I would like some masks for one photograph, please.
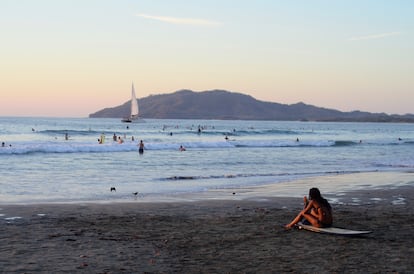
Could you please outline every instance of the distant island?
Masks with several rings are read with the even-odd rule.
[[[140,117],[144,118],[167,119],[206,119],[229,120],[263,120],[286,121],[312,121],[371,122],[403,122],[414,123],[414,114],[409,114],[401,115],[393,114],[364,112],[360,111],[344,112],[333,109],[318,107],[300,102],[295,104],[282,104],[278,103],[261,101],[256,99],[251,96],[239,93],[222,90],[215,90],[199,92],[195,92],[190,90],[182,90],[169,94],[152,95],[139,99]],[[130,100],[118,106],[103,109],[89,115],[90,118],[120,118],[128,116],[130,111]]]

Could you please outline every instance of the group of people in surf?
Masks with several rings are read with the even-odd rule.
[[[140,141],[137,146],[138,146],[138,152],[141,154],[145,153],[144,152],[145,144],[144,146],[143,140],[140,140]],[[120,137],[122,136],[117,136],[115,132],[113,136],[113,141],[115,142],[119,142],[117,143],[121,144],[125,141]],[[98,143],[101,144],[103,144],[105,140],[105,136],[103,133],[98,139]],[[179,151],[186,151],[186,148],[180,144]],[[134,136],[132,136],[131,139],[131,141],[135,141]]]
[[[2,142],[1,145],[1,147],[6,147],[6,143],[4,142]],[[9,144],[8,146],[10,147],[13,145]]]
[[[124,140],[126,139],[126,135],[125,133],[123,139],[121,136],[117,136],[115,132],[113,135],[113,141],[118,143],[120,144],[124,143]],[[131,141],[134,142],[135,140],[134,136],[131,136]]]

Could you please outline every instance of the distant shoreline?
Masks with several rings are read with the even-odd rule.
[[[232,121],[230,120],[239,121],[263,121],[286,122],[307,122],[336,123],[397,123],[414,123],[414,118],[404,119],[396,119],[394,120],[390,119],[380,120],[382,119],[366,120],[357,120],[335,119],[313,120],[302,119],[298,120],[280,120],[258,119],[240,119],[234,118],[230,119],[206,118],[171,118],[160,118],[142,117],[142,119],[159,120],[207,120]],[[122,117],[92,117],[88,116],[84,117],[46,116],[0,116],[0,120],[2,118],[11,119],[9,118],[24,119],[77,119],[122,119]]]
[[[399,115],[395,114],[375,113],[360,111],[343,112],[338,110],[325,108],[306,104],[301,102],[294,104],[282,104],[257,100],[251,96],[240,93],[223,90],[212,90],[199,92],[195,92],[191,90],[181,90],[173,93],[147,96],[138,100],[140,109],[139,116],[145,119],[202,119],[209,120],[213,119],[222,120],[249,120],[272,121],[304,121],[327,122],[383,122],[414,123],[414,114],[409,114]],[[120,119],[129,115],[130,109],[130,100],[119,106],[105,108],[89,115],[90,118],[116,118]]]

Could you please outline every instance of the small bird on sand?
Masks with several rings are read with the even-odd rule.
[[[114,191],[116,192],[116,188],[115,187],[111,187],[110,190],[111,192]]]

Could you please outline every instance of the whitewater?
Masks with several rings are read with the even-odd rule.
[[[145,123],[123,123],[117,119],[0,117],[0,177],[0,203],[16,204],[21,203],[120,202],[150,199],[155,200],[182,194],[189,196],[213,190],[235,190],[250,187],[257,187],[275,184],[294,184],[298,179],[321,178],[335,174],[349,174],[365,172],[380,172],[401,171],[409,173],[414,170],[414,128],[413,124],[377,123],[339,123],[216,120],[167,120],[145,119]],[[138,153],[138,143],[142,139],[146,148],[142,155]],[[122,138],[123,144],[113,140],[114,135]],[[186,151],[179,151],[180,146],[186,147]],[[105,139],[102,144],[97,139]],[[117,190],[111,192],[112,186]]]

